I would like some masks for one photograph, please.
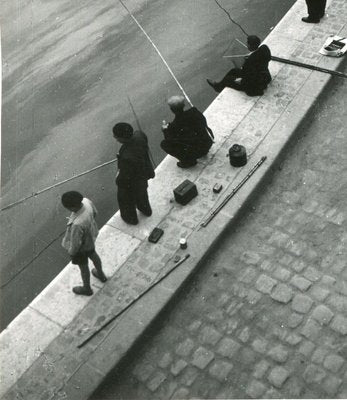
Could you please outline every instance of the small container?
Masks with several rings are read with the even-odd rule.
[[[240,167],[246,165],[247,161],[247,157],[246,150],[244,146],[238,144],[234,144],[229,150],[229,160],[231,165],[235,167]]]
[[[180,242],[180,248],[182,249],[186,249],[187,247],[187,242],[185,238],[180,238],[179,244]]]

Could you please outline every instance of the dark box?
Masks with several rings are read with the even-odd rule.
[[[192,199],[198,195],[197,188],[195,184],[187,179],[174,189],[174,196],[176,201],[180,204],[185,205],[189,203]]]

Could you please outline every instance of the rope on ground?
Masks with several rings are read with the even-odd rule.
[[[193,106],[192,102],[190,100],[187,94],[184,90],[182,86],[176,77],[168,64],[157,47],[141,25],[136,18],[127,7],[122,0],[118,0],[126,10],[131,17],[138,26],[154,48],[166,67],[175,81],[182,92],[184,96],[190,105]]]

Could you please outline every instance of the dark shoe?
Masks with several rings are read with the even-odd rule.
[[[121,217],[124,222],[131,225],[137,225],[138,223],[138,219],[126,219],[122,217]]]
[[[191,161],[183,161],[185,162],[181,161],[177,162],[177,166],[181,168],[188,168],[196,165],[197,164],[197,160],[193,160]]]
[[[75,294],[80,295],[91,296],[93,294],[93,290],[89,287],[90,288],[87,288],[83,286],[75,286],[77,287],[73,287],[73,289],[72,289]]]
[[[93,268],[91,272],[92,272],[93,276],[95,277],[103,283],[105,283],[107,280],[107,278],[104,273],[100,274],[99,273],[96,269],[97,268]]]
[[[211,79],[206,79],[207,83],[217,92],[220,93],[221,90],[219,90],[218,85],[218,83],[214,81],[209,80]]]
[[[304,17],[301,19],[303,22],[310,23],[319,23],[320,21],[320,19],[313,19],[310,17]]]

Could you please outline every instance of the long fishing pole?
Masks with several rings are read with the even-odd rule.
[[[193,106],[193,105],[184,89],[174,74],[172,70],[162,55],[158,48],[154,43],[150,37],[135,17],[124,3],[122,0],[119,0],[119,1],[134,21],[141,30],[153,47],[154,48],[166,67],[173,78],[182,92],[184,96],[190,105]]]
[[[158,279],[153,283],[143,292],[134,299],[126,306],[121,310],[111,317],[92,333],[88,336],[80,343],[77,346],[77,348],[81,348],[106,327],[113,321],[121,315],[146,294],[154,287],[171,274],[173,271],[190,257],[190,254],[186,254],[183,258],[174,265],[168,272]]]
[[[226,13],[229,19],[233,24],[237,25],[246,36],[249,36],[247,32],[244,30],[242,26],[233,19],[228,11],[223,7],[221,5],[217,0],[214,0],[215,2],[218,6],[221,9]]]
[[[200,227],[206,227],[228,202],[240,189],[256,171],[265,161],[268,158],[264,155],[254,166],[240,183],[232,190],[230,194],[225,197],[219,206],[217,206],[215,210],[211,212],[209,216],[201,223]]]

